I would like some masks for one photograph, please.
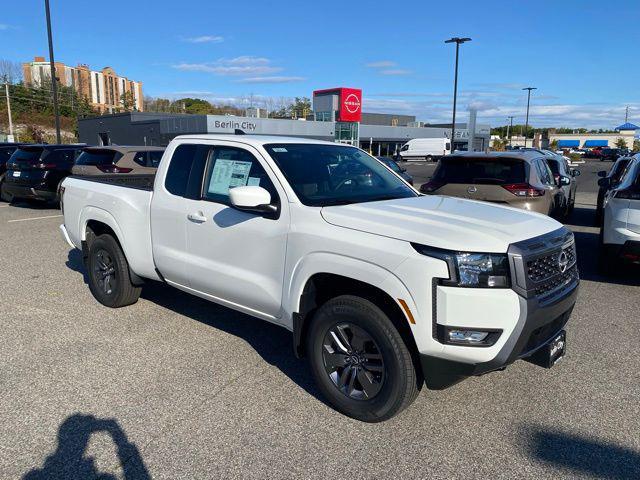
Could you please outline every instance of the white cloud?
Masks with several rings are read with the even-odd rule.
[[[191,43],[220,43],[224,41],[224,37],[216,35],[204,35],[200,36],[184,38],[184,41]]]
[[[173,68],[184,71],[197,71],[211,73],[223,76],[244,76],[263,75],[270,74],[282,71],[281,67],[272,66],[269,59],[262,57],[241,56],[229,59],[222,58],[214,62],[196,63],[188,63],[184,62],[172,66]]]
[[[412,71],[411,70],[403,69],[385,69],[378,72],[382,75],[389,76],[397,76],[408,75],[412,73]]]
[[[261,77],[251,77],[238,80],[238,83],[269,83],[273,84],[280,83],[289,83],[298,82],[306,80],[306,77],[294,76],[265,76]]]
[[[373,68],[388,68],[397,66],[396,62],[384,60],[385,61],[380,61],[372,62],[365,64],[366,67]]]

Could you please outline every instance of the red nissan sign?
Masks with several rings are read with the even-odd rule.
[[[362,89],[344,88],[339,88],[340,92],[339,101],[340,101],[339,116],[338,120],[345,122],[360,122],[362,110]]]

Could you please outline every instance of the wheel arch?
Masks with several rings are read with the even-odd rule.
[[[86,216],[83,211],[81,223],[82,227],[80,231],[82,256],[85,264],[88,258],[90,246],[94,238],[100,235],[107,234],[112,236],[122,250],[126,260],[129,265],[129,275],[132,283],[136,286],[140,286],[144,284],[144,279],[135,273],[128,256],[126,247],[122,241],[122,233],[115,220],[109,213],[103,210],[92,207],[92,212]]]
[[[421,372],[417,346],[412,332],[410,323],[414,317],[408,317],[399,302],[401,297],[406,302],[407,308],[411,309],[413,302],[408,292],[399,297],[394,298],[388,291],[390,282],[385,282],[379,285],[374,284],[364,279],[328,271],[314,273],[306,278],[298,297],[297,307],[292,315],[293,323],[293,346],[295,354],[299,359],[305,356],[304,346],[311,319],[317,308],[330,299],[342,295],[354,295],[370,301],[381,309],[389,318],[400,334],[411,354],[417,371]],[[394,294],[399,293],[395,289]]]

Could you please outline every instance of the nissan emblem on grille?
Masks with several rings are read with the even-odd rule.
[[[569,261],[566,251],[562,251],[559,255],[558,260],[558,266],[561,273],[564,273],[568,267]]]

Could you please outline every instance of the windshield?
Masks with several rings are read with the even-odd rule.
[[[19,161],[35,162],[39,160],[43,150],[40,146],[35,148],[20,148],[15,151],[12,155],[11,160],[12,162]]]
[[[376,157],[395,172],[399,173],[403,173],[402,172],[400,168],[394,161],[384,157]]]
[[[374,158],[354,147],[338,145],[310,144],[290,144],[269,144],[264,146],[285,176],[302,203],[311,206],[327,206],[411,197],[419,196],[416,192]]]
[[[493,158],[489,159],[483,158],[443,158],[440,163],[432,179],[434,181],[445,183],[474,184],[486,184],[495,185],[521,183],[525,182],[525,166],[523,161],[518,159],[502,158]]]

